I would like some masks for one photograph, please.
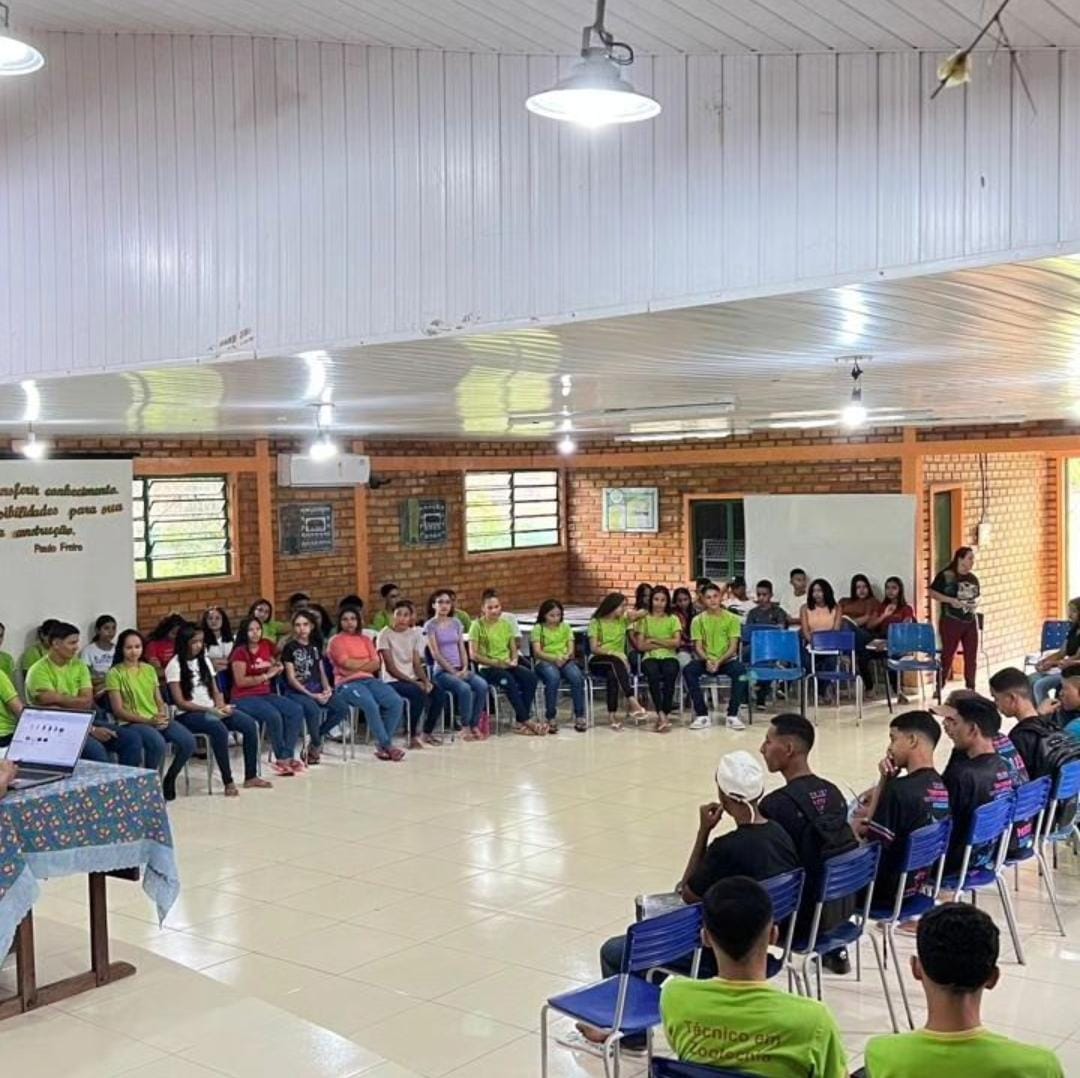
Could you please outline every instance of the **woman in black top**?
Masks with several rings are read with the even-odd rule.
[[[930,586],[930,598],[940,604],[939,629],[941,640],[941,685],[949,679],[954,658],[959,647],[963,649],[965,686],[974,691],[976,682],[978,643],[978,625],[975,612],[980,593],[979,579],[973,574],[974,552],[971,547],[960,547],[956,551],[951,562],[935,577]]]

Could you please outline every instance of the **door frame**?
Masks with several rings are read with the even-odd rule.
[[[951,494],[951,520],[952,526],[950,555],[960,546],[964,545],[965,532],[963,486],[956,483],[934,483],[928,487],[928,536],[929,558],[927,587],[930,580],[936,575],[937,553],[935,546],[934,503],[936,495],[946,493]]]
[[[695,569],[695,554],[693,548],[693,503],[699,501],[720,501],[743,500],[749,495],[736,492],[722,492],[718,493],[683,493],[683,544],[685,576],[688,584],[693,582],[697,576]]]

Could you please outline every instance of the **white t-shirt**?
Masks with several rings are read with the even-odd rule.
[[[423,635],[420,629],[415,626],[403,631],[397,631],[388,627],[379,631],[375,645],[379,651],[389,651],[396,667],[403,672],[412,672],[414,668],[414,658],[418,655],[423,656]],[[383,681],[390,682],[398,680],[390,674],[384,662],[382,670]]]
[[[187,662],[192,675],[192,685],[190,700],[195,706],[208,710],[213,709],[215,705],[212,693],[209,688],[204,684],[197,659],[192,659]],[[165,671],[165,679],[167,683],[180,683],[180,660],[175,656],[167,665]]]
[[[81,658],[91,670],[92,674],[103,678],[113,666],[114,649],[103,649],[91,641],[81,652]]]
[[[211,663],[219,661],[228,661],[230,655],[235,646],[235,642],[222,642],[215,644],[205,644],[204,651]]]

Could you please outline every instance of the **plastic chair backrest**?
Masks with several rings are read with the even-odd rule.
[[[1061,767],[1058,776],[1056,787],[1053,793],[1053,800],[1057,801],[1070,800],[1080,794],[1080,760],[1065,764]]]
[[[773,632],[755,633],[750,637],[751,655],[751,665],[763,663],[778,663],[783,662],[793,666],[801,666],[801,655],[798,631],[793,630],[783,630]]]
[[[934,627],[926,622],[893,623],[888,627],[887,645],[888,655],[893,658],[918,653],[924,653],[932,656],[937,654],[936,637]]]
[[[1047,620],[1042,624],[1040,650],[1045,651],[1060,649],[1065,643],[1071,628],[1071,623],[1066,620]]]
[[[741,641],[744,645],[749,642],[755,633],[781,630],[781,626],[765,623],[758,624],[752,623],[744,623],[741,627]]]
[[[918,829],[909,834],[902,870],[905,873],[912,873],[928,867],[938,861],[947,850],[952,830],[952,818],[946,818]]]
[[[829,902],[857,894],[869,886],[875,878],[882,848],[878,843],[873,843],[825,860],[821,891],[819,902]]]
[[[800,905],[805,878],[805,871],[801,868],[761,881],[761,886],[768,892],[773,908],[773,922],[778,923],[785,921],[797,911]]]
[[[830,630],[813,632],[811,638],[811,649],[825,651],[834,651],[842,653],[849,653],[855,651],[855,633],[850,630]]]
[[[637,922],[628,928],[621,973],[631,973],[671,964],[692,953],[701,946],[702,909],[698,903],[662,915]]]
[[[1013,824],[1025,823],[1033,819],[1046,808],[1050,800],[1052,783],[1051,776],[1044,776],[1038,779],[1027,782],[1016,789],[1015,793],[1011,820]]]
[[[649,1078],[754,1078],[749,1072],[724,1068],[718,1068],[703,1064],[696,1064],[658,1057],[654,1056],[649,1073]]]
[[[364,627],[361,631],[364,636],[372,640],[377,640],[379,630],[369,627]]]
[[[1014,796],[1010,794],[981,805],[974,812],[967,842],[968,846],[980,846],[996,841],[1011,824],[1014,800]]]

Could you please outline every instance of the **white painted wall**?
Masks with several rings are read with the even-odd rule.
[[[1080,51],[1029,51],[1019,56],[1038,108],[1030,108],[1003,54],[978,58],[973,86],[929,100],[937,54],[642,57],[633,78],[663,101],[660,119],[631,129],[588,134],[529,117],[522,104],[527,92],[550,84],[568,63],[551,58],[428,52],[238,37],[47,34],[45,72],[0,86],[0,381],[211,355],[218,339],[250,326],[261,354],[368,341],[415,338],[447,330],[548,321],[780,291],[979,260],[995,261],[1080,243]]]

